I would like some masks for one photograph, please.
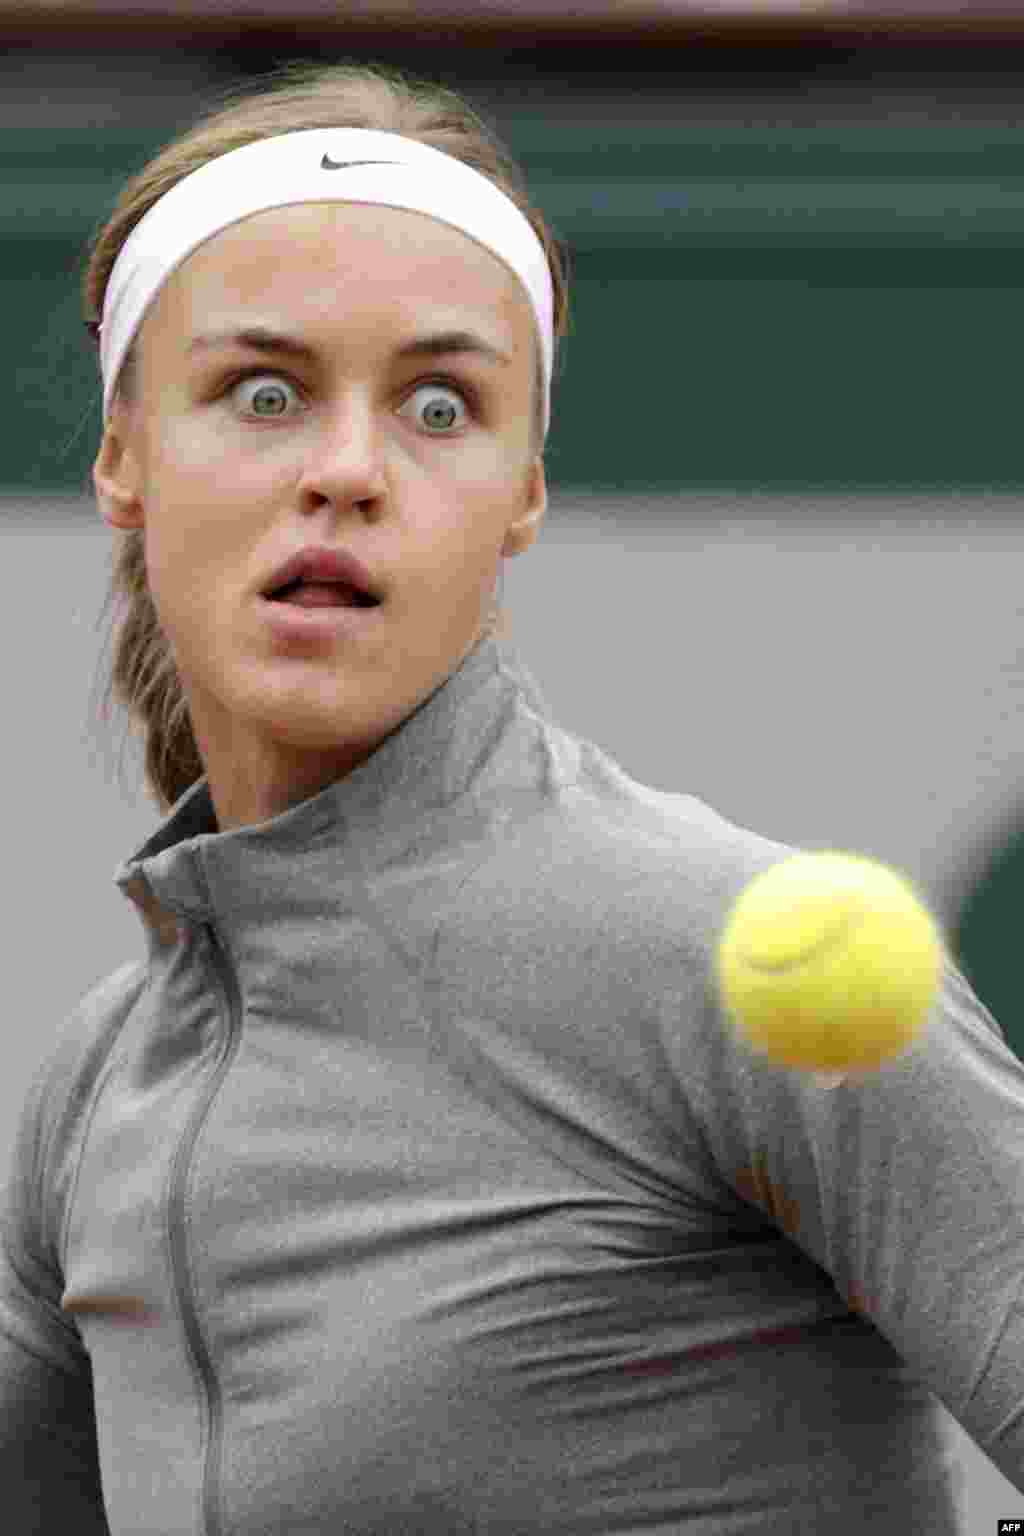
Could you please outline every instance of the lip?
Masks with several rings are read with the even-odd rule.
[[[373,608],[341,605],[330,607],[306,607],[264,597],[260,601],[272,632],[280,641],[330,641],[346,635],[355,635],[369,623],[373,622],[382,609],[382,603]]]
[[[263,597],[298,579],[316,583],[344,583],[381,601],[382,594],[372,575],[356,557],[345,551],[322,547],[308,546],[293,555],[279,567],[262,588]]]

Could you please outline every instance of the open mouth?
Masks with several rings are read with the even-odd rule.
[[[297,579],[265,595],[269,601],[287,603],[304,607],[340,607],[373,608],[379,606],[380,600],[350,585],[343,583],[312,582],[304,579]]]

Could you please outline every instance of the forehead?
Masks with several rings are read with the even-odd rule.
[[[264,310],[269,305],[296,324],[328,330],[364,325],[371,331],[382,324],[403,330],[440,317],[448,324],[476,324],[497,345],[513,352],[529,347],[534,324],[530,300],[515,274],[492,252],[461,231],[416,211],[366,204],[308,203],[261,211],[219,232],[201,245],[169,278],[155,307],[169,326],[192,328],[226,309],[235,315],[249,303]]]

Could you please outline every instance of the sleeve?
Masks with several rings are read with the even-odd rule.
[[[70,1531],[77,1536],[109,1536],[102,1495],[89,1358],[74,1326],[59,1310],[63,1286],[59,1262],[59,1221],[46,1173],[54,1164],[53,1100],[60,1098],[65,1044],[38,1069],[23,1106],[14,1143],[12,1166],[0,1208],[0,1485],[3,1530],[13,1536],[51,1536]]]
[[[828,1274],[849,1306],[870,1321],[1012,1483],[1024,1492],[1024,1068],[948,954],[941,993],[922,1038],[895,1061],[877,1072],[840,1081],[767,1064],[734,1037],[709,986],[700,1093],[702,1125],[719,1174],[744,1200],[759,1208]]]

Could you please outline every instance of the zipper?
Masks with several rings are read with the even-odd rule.
[[[190,1276],[190,1266],[186,1234],[186,1197],[190,1164],[195,1143],[215,1097],[237,1051],[241,1036],[241,1003],[239,986],[226,950],[212,924],[205,925],[201,933],[227,1006],[227,1029],[225,1046],[210,1078],[195,1107],[176,1154],[168,1202],[168,1227],[172,1266],[187,1346],[201,1389],[201,1403],[208,1427],[202,1489],[203,1536],[224,1536],[218,1492],[222,1453],[223,1411],[221,1394],[200,1322]]]

